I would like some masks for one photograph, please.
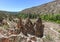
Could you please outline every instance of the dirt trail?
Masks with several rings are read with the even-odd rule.
[[[60,24],[59,24],[52,22],[45,22],[44,20],[43,24],[45,25],[45,28],[52,28],[56,30],[60,30]]]
[[[60,30],[60,24],[55,23],[51,22],[47,22],[43,21],[44,26],[45,26],[44,30],[44,34],[47,38],[48,36],[47,35],[51,36],[50,37],[50,39],[54,40],[51,42],[60,42],[60,38],[58,37],[60,37],[60,33],[57,31]]]

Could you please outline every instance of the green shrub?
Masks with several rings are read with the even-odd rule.
[[[41,17],[41,18],[46,21],[52,21],[58,23],[60,23],[60,14],[44,14],[39,16]]]
[[[29,18],[33,19],[38,17],[38,15],[36,14],[26,14],[20,13],[22,14],[17,14],[17,17],[25,18],[24,19],[28,17]]]

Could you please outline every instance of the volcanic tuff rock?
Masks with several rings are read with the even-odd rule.
[[[44,24],[43,26],[41,18],[38,18],[36,22],[34,22],[34,25],[29,18],[27,18],[25,24],[23,23],[22,25],[22,21],[23,22],[21,18],[20,17],[18,24],[17,22],[17,27],[18,27],[20,31],[17,32],[22,32],[25,36],[29,36],[27,34],[35,35],[36,36],[41,38],[42,36],[43,38],[43,33],[44,29],[43,31],[44,28]]]
[[[56,0],[42,5],[41,5],[30,8],[20,11],[20,13],[31,14],[59,14],[60,12],[60,0]]]

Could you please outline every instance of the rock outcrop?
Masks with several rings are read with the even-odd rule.
[[[29,18],[27,18],[25,25],[26,30],[27,28],[27,33],[33,35],[34,35],[35,30],[34,30],[33,26],[34,28],[33,24]]]
[[[17,25],[19,31],[17,32],[22,32],[23,34],[27,36],[27,32],[25,27],[21,18],[20,17]]]
[[[37,21],[36,21],[34,26],[36,27],[34,27],[35,31],[35,35],[38,37],[43,37],[44,25],[43,26],[41,18],[38,18]]]
[[[2,29],[2,31],[0,28],[0,42],[21,42],[19,41],[24,42],[36,42],[38,40],[34,37],[39,37],[39,38],[43,37],[44,27],[44,25],[42,23],[41,18],[38,18],[36,22],[35,23],[34,25],[29,18],[27,18],[26,23],[23,23],[22,19],[20,17],[19,20],[17,24],[17,27],[11,28],[5,29],[7,30]],[[29,41],[28,39],[29,37]],[[11,23],[12,23],[12,22],[11,21]]]

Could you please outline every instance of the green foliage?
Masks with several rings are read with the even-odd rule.
[[[28,17],[29,18],[34,19],[32,18],[37,18],[38,15],[36,14],[24,14],[22,13],[20,14],[21,13],[17,14],[17,17],[25,18],[24,19]]]
[[[37,19],[35,18],[39,17],[46,21],[50,21],[58,23],[60,23],[60,14],[40,14],[42,15],[36,14],[26,14],[21,13],[17,14],[17,18],[18,17],[24,18],[24,19],[28,17],[32,19]]]
[[[60,23],[60,14],[42,14],[44,15],[40,15],[40,16],[43,20],[50,21],[58,23]]]

